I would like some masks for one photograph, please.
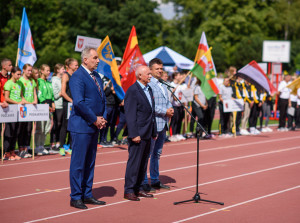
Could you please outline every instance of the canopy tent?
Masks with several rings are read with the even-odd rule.
[[[173,71],[173,67],[176,66],[180,69],[183,70],[190,70],[194,67],[194,62],[178,53],[171,49],[165,46],[161,46],[161,47],[155,49],[143,55],[144,61],[148,64],[153,58],[157,58],[161,59],[164,65],[165,70],[168,71]]]

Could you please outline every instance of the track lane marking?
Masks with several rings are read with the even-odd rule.
[[[264,153],[254,154],[246,156],[238,157],[222,160],[199,164],[199,167],[202,166],[210,165],[220,163],[232,161],[259,156],[277,153],[282,152],[284,152],[296,149],[300,149],[300,145],[299,147],[293,147],[282,150],[275,151]],[[70,189],[70,187],[64,187],[66,188],[54,189],[49,191],[45,191],[41,192],[27,194],[23,195],[13,196],[14,197],[1,198],[0,201],[4,200],[8,200],[12,199],[19,198],[36,195],[52,192],[56,191],[60,191]],[[160,173],[163,173],[175,171],[187,169],[196,167],[196,165],[190,165],[192,166],[188,166],[176,168],[165,170],[160,171]],[[93,186],[94,185],[113,182],[117,181],[124,180],[124,178],[117,178],[115,179],[107,180],[93,183]]]
[[[177,221],[173,222],[174,223],[179,223],[184,222],[198,218],[215,213],[222,211],[224,211],[229,208],[233,208],[236,207],[249,203],[263,199],[278,195],[279,194],[291,191],[300,188],[300,185],[297,186],[289,188],[279,191],[269,194],[262,196],[249,200],[232,205],[229,206],[225,208],[223,208],[216,210],[208,212],[194,216]]]
[[[223,147],[217,147],[216,149],[218,148],[227,148],[234,147],[251,145],[267,143],[271,142],[282,141],[300,138],[300,136],[297,136],[293,137],[286,137],[263,141],[251,143],[237,144],[231,146]],[[0,168],[11,166],[21,165],[26,164],[33,164],[41,162],[53,161],[69,159],[72,157],[70,156],[66,157],[59,157],[52,159],[39,160],[24,162],[9,164],[0,165]],[[194,140],[192,141],[179,143],[169,144],[164,145],[164,147],[177,146],[184,145],[195,144],[198,142]],[[129,150],[125,149],[120,151],[119,150],[115,151],[103,152],[97,152],[97,155],[102,154],[100,155],[104,154],[103,155],[115,153],[128,152],[128,151]],[[216,150],[212,148],[208,148],[208,149],[202,150],[199,151],[201,152],[205,152],[210,150],[210,149],[214,150]],[[160,157],[166,156],[170,156],[168,155],[163,155]]]
[[[269,140],[260,142],[246,143],[242,144],[238,144],[227,146],[218,147],[214,148],[210,148],[199,151],[200,152],[206,152],[220,150],[233,148],[241,146],[244,146],[258,144],[262,144],[270,142],[286,140],[290,140],[292,138],[300,138],[300,137],[289,137],[291,138],[273,140]],[[65,170],[61,170],[45,172],[40,173],[23,175],[11,177],[4,178],[0,178],[0,181],[7,180],[17,179],[27,177],[38,176],[43,175],[60,173],[67,172],[70,170],[68,169],[63,169]],[[176,153],[167,155],[162,155],[161,158],[165,158],[168,157],[185,155],[190,154],[198,152],[194,150],[195,151],[184,152],[180,153]],[[99,167],[115,165],[123,164],[127,163],[127,159],[126,161],[122,161],[118,162],[110,163],[95,165],[95,168]]]
[[[260,170],[243,174],[238,175],[221,179],[203,183],[199,184],[197,186],[201,186],[216,183],[234,179],[246,176],[254,175],[256,174],[265,172],[278,169],[292,166],[300,164],[300,161],[292,163],[291,163],[270,168]],[[89,211],[97,209],[102,208],[113,206],[120,204],[126,203],[132,201],[126,200],[122,200],[124,201],[120,201],[105,205],[106,206],[100,206],[94,207],[84,210],[80,210],[66,213],[52,216],[28,221],[25,223],[31,223],[35,222],[48,220],[52,219],[66,216],[70,215]],[[193,188],[197,185],[189,186],[164,192],[155,194],[155,196],[157,196],[167,194],[184,190],[192,188]],[[230,206],[229,206],[225,208],[227,209],[232,207]],[[296,187],[300,187],[300,185]],[[212,212],[216,212],[218,211],[214,211]],[[217,210],[220,211],[221,209]]]

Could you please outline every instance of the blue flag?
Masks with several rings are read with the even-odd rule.
[[[18,44],[17,63],[17,64],[22,71],[23,66],[28,63],[29,64],[34,65],[37,59],[35,51],[31,32],[26,12],[24,6],[21,24],[19,37]]]
[[[96,71],[102,74],[109,79],[110,79],[113,85],[115,92],[117,96],[120,100],[123,100],[125,95],[124,91],[122,88],[121,83],[120,76],[115,58],[111,43],[108,36],[102,41],[102,42],[98,48],[97,51],[99,59],[99,63]]]

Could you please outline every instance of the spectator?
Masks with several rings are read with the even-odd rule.
[[[110,130],[110,136],[112,141],[115,137],[115,127],[117,110],[119,100],[116,95],[112,83],[108,78],[105,77],[102,79],[103,83],[103,88],[105,93],[106,101],[106,102],[107,122],[106,127],[99,131],[101,132],[100,136],[101,138],[100,140],[100,144],[104,147],[113,147],[113,146],[112,142],[108,142],[107,139],[107,135],[109,128]]]
[[[49,120],[47,121],[42,121],[36,122],[36,127],[35,142],[36,148],[35,153],[38,155],[45,155],[49,154],[49,152],[44,148],[46,136],[49,132],[51,127],[51,120],[53,116],[52,114],[55,110],[54,98],[53,93],[52,85],[47,79],[50,73],[50,68],[48,65],[44,64],[40,66],[40,78],[38,78],[38,86],[39,84],[38,96],[39,104],[48,104],[49,106]],[[49,149],[50,153],[56,153],[57,152],[51,150],[51,148]]]
[[[241,129],[240,131],[241,135],[247,135],[251,134],[247,131],[247,126],[249,119],[251,110],[253,106],[254,100],[253,102],[253,98],[251,94],[251,85],[246,79],[243,84],[243,89],[244,107],[244,111],[242,116]]]
[[[55,109],[53,118],[54,124],[51,133],[53,136],[53,141],[51,145],[52,150],[57,151],[59,151],[60,145],[60,138],[59,140],[63,117],[63,99],[61,93],[61,82],[62,76],[65,72],[65,69],[63,64],[56,64],[54,68],[54,73],[52,79],[52,84],[54,99]]]
[[[297,106],[296,115],[297,113],[296,117],[297,115],[296,122],[296,127],[299,128],[300,128],[300,88],[298,88],[297,91]]]
[[[174,114],[172,118],[171,119],[171,123],[170,123],[172,131],[172,135],[170,138],[171,141],[175,141],[186,140],[184,136],[180,134],[181,132],[182,123],[184,116],[184,109],[181,105],[179,101],[177,101],[175,97],[171,97],[171,102],[174,110]],[[173,82],[170,84],[174,87],[173,92],[177,98],[181,101],[183,96],[182,90],[183,91],[187,87],[185,83],[180,84],[181,81],[184,76],[182,75],[178,72],[175,72],[171,75],[173,75]]]
[[[194,98],[194,99],[192,103],[192,113],[193,117],[197,117],[198,119],[198,121],[203,127],[204,123],[204,119],[205,111],[208,107],[207,103],[208,104],[204,94],[201,89],[201,82],[198,78],[193,92]],[[194,132],[194,126],[195,122],[193,118],[192,117],[190,124],[190,131],[193,132]],[[203,131],[201,128],[199,135],[202,137]]]
[[[261,91],[257,91],[256,87],[253,85],[251,85],[251,94],[253,98],[254,103],[251,109],[250,116],[249,120],[250,134],[255,135],[261,134],[260,133],[260,132],[256,127],[257,123],[257,119],[259,116],[260,110],[261,112],[262,102],[260,96],[260,95],[262,92]]]
[[[266,127],[262,128],[262,123],[261,126],[261,132],[270,132],[274,131],[272,129],[268,127],[269,119],[271,115],[272,101],[272,96],[268,93],[270,92],[265,92],[265,97],[264,102],[262,106],[262,111],[261,124],[262,122],[262,121],[265,117],[265,126]]]
[[[220,120],[221,129],[220,136],[228,137],[232,136],[229,132],[229,122],[230,114],[232,114],[228,112],[224,112],[224,106],[223,101],[226,100],[233,99],[232,95],[233,95],[232,87],[230,86],[230,82],[229,78],[224,78],[224,82],[220,89],[219,98],[219,100]]]
[[[5,101],[9,104],[23,104],[28,103],[24,98],[22,95],[22,87],[20,83],[18,81],[21,76],[21,70],[17,67],[15,67],[11,69],[11,79],[7,80],[4,86],[4,97]],[[16,155],[15,150],[16,143],[19,131],[19,124],[20,123],[17,122],[13,123],[6,123],[4,133],[4,148],[5,154],[4,159],[9,160],[20,160],[21,158],[20,156]]]
[[[71,151],[70,146],[69,148],[71,138],[69,134],[68,135],[69,135],[68,139],[69,143],[66,143],[67,139],[67,133],[68,133],[67,129],[68,123],[68,116],[67,118],[68,112],[68,103],[72,103],[73,102],[71,92],[69,86],[69,82],[70,78],[74,72],[78,69],[78,61],[73,58],[69,58],[65,60],[65,62],[66,72],[62,75],[61,94],[63,98],[63,112],[64,116],[63,118],[62,125],[60,133],[60,149],[59,153],[63,156],[65,156],[65,153],[71,153]]]
[[[288,88],[286,86],[292,82],[290,82],[291,78],[291,77],[287,72],[284,76],[284,80],[280,82],[279,86],[278,87],[278,91],[279,97],[278,104],[280,115],[279,120],[279,124],[278,131],[287,131],[286,124],[287,110],[290,105],[291,107],[290,96],[290,91],[292,91]]]
[[[1,61],[0,84],[0,100],[2,103],[7,104],[5,101],[4,92],[4,86],[7,81],[10,77],[10,73],[12,69],[12,63],[10,59],[6,59],[6,58]]]
[[[18,81],[22,87],[22,92],[25,99],[28,103],[33,104],[37,104],[36,84],[34,80],[31,79],[32,70],[32,66],[29,64],[25,64],[23,67],[23,75]],[[20,122],[19,125],[20,130],[18,138],[19,154],[22,158],[29,158],[33,156],[27,152],[30,148],[31,135],[32,131],[32,122]]]

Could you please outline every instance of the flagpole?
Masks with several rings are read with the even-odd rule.
[[[236,121],[237,111],[234,111],[233,114],[233,129],[232,130],[234,134],[235,139],[236,137]]]
[[[17,56],[15,66],[18,66],[19,53],[20,49],[19,47],[17,51]]]
[[[5,125],[3,122],[2,124],[1,139],[2,139],[1,142],[1,156],[2,154],[1,158],[1,162],[3,165],[4,154],[3,150],[4,152],[4,133]]]

